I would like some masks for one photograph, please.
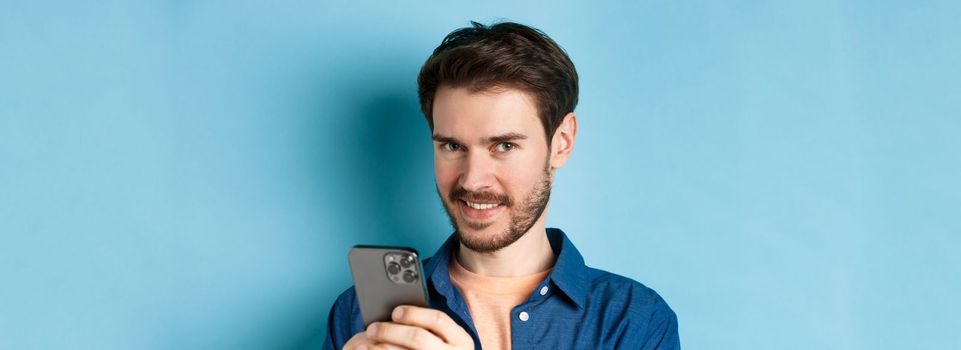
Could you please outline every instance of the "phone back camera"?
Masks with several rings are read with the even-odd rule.
[[[389,252],[384,257],[385,269],[387,276],[392,282],[400,284],[410,284],[418,282],[419,277],[416,262],[416,258],[413,254],[405,252]]]
[[[417,277],[416,273],[412,271],[409,270],[404,272],[403,276],[403,280],[408,283],[411,283],[415,281]]]

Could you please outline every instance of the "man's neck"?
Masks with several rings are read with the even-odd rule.
[[[496,277],[508,277],[528,275],[544,271],[551,268],[556,260],[546,233],[544,219],[546,215],[542,215],[535,225],[519,239],[510,245],[494,252],[484,253],[473,251],[461,244],[456,254],[459,263],[467,270],[481,275]]]

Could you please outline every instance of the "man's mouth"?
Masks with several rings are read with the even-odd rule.
[[[468,201],[464,201],[468,206],[474,209],[483,210],[490,209],[496,207],[500,205],[499,203],[480,203]]]
[[[492,221],[493,218],[503,211],[504,205],[500,203],[482,203],[469,201],[461,199],[457,201],[462,213],[464,214],[464,217],[470,221],[481,222]]]

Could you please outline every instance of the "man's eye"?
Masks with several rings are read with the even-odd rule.
[[[457,144],[450,143],[446,143],[442,145],[442,149],[446,151],[453,152],[459,151],[461,148],[461,146]]]
[[[508,142],[503,142],[496,145],[495,148],[497,152],[507,152],[512,150],[516,148],[516,145],[512,143]]]

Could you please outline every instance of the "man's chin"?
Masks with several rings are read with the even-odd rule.
[[[483,228],[472,228],[462,223],[457,229],[458,239],[463,246],[473,251],[481,253],[489,253],[494,252],[511,244],[520,237],[512,237],[509,229],[495,223],[486,223]]]
[[[498,233],[493,228],[493,223],[477,224],[479,223],[466,223],[461,221],[456,229],[461,240],[477,241],[488,240],[495,237]]]
[[[478,223],[476,222],[468,222],[461,220],[457,228],[458,232],[462,238],[469,238],[475,240],[491,239],[502,232],[495,229],[495,222]]]

